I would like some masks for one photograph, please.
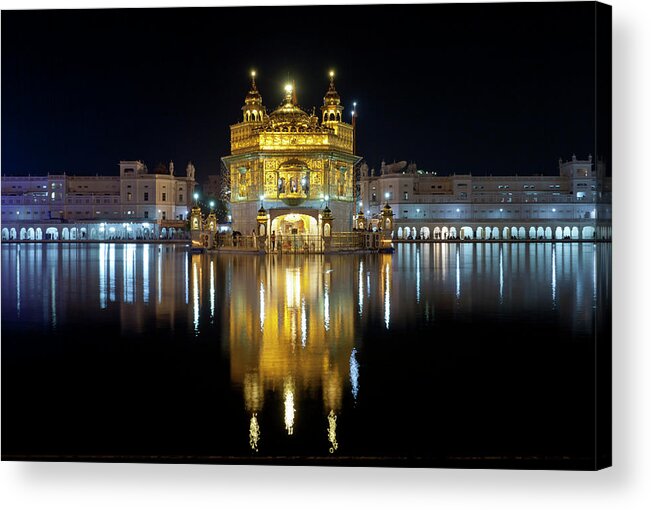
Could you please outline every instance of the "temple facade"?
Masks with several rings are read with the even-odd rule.
[[[231,126],[231,155],[222,158],[230,188],[230,198],[233,230],[247,235],[253,232],[263,236],[308,235],[329,235],[331,230],[341,232],[352,230],[354,209],[354,166],[362,159],[354,154],[354,126],[343,121],[343,107],[334,82],[334,73],[330,72],[330,83],[318,116],[313,108],[309,114],[298,105],[295,86],[286,84],[284,99],[278,108],[268,113],[256,84],[253,71],[250,90],[245,98],[241,121]]]

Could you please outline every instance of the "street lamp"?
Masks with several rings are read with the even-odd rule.
[[[194,200],[195,204],[196,207],[198,199],[199,198],[199,194],[195,192],[193,195]]]
[[[213,210],[215,206],[215,202],[214,201],[210,201],[209,205],[210,205],[211,210],[212,212],[212,208]]]

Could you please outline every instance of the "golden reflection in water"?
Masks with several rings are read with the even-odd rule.
[[[358,365],[353,352],[356,314],[350,312],[357,308],[351,286],[360,265],[351,263],[349,258],[308,257],[224,258],[216,258],[217,273],[221,275],[219,265],[233,277],[230,297],[223,311],[224,338],[229,338],[230,346],[231,380],[242,387],[245,407],[250,420],[255,413],[258,427],[264,426],[260,419],[266,392],[277,394],[273,402],[282,406],[275,413],[283,420],[287,435],[294,435],[301,425],[301,400],[318,396],[322,398],[324,416],[335,416],[342,406],[344,390],[350,384],[355,399],[358,391]],[[390,293],[391,271],[389,259],[383,260],[382,294],[388,302]],[[230,271],[230,264],[238,266],[236,271]]]
[[[336,423],[337,417],[332,409],[329,411],[328,418],[328,426],[327,431],[328,439],[332,446],[329,448],[329,452],[332,453],[338,449],[338,444],[336,434]]]
[[[260,437],[260,428],[257,419],[257,413],[253,413],[250,420],[249,431],[249,442],[252,450],[258,452],[258,444]]]

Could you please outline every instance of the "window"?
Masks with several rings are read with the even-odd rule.
[[[162,213],[162,219],[165,220],[166,218],[166,213],[164,210]]]
[[[166,192],[162,192],[162,201],[166,201]]]
[[[408,192],[404,192],[404,200],[408,200]]]
[[[147,218],[145,219],[149,218],[149,211],[144,211],[144,218]]]
[[[143,199],[144,201],[148,201],[149,199],[149,194],[148,192],[144,192],[144,196]]]
[[[179,201],[181,201],[182,203],[183,199],[183,194],[180,194],[179,197]]]
[[[132,193],[130,192],[128,193],[127,194],[127,200],[130,201],[132,200]]]

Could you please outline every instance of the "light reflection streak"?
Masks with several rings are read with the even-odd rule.
[[[417,303],[420,303],[420,274],[421,270],[420,265],[420,249],[417,248],[416,251],[416,299]]]
[[[326,331],[330,330],[329,329],[330,323],[330,304],[329,291],[329,287],[328,283],[324,283],[324,326]]]
[[[459,248],[457,244],[456,251],[456,299],[459,300],[460,298],[460,285],[461,287],[460,280],[460,259]]]
[[[162,302],[162,254],[160,251],[160,246],[156,250],[157,264],[157,300],[159,304]]]
[[[390,319],[390,284],[389,265],[388,262],[385,266],[385,276],[384,309],[384,315],[385,325],[386,329],[389,329]]]
[[[186,256],[185,261],[185,305],[189,304],[189,256]]]
[[[149,245],[144,244],[143,247],[143,299],[144,303],[149,303],[150,284],[149,277]]]
[[[306,307],[305,298],[302,298],[301,307],[301,342],[303,349],[306,345],[307,339],[307,322]]]
[[[124,301],[127,303],[133,303],[134,299],[134,294],[135,280],[134,276],[135,256],[135,244],[128,244],[123,247],[123,288]]]
[[[556,263],[555,242],[552,246],[552,279],[551,283],[552,293],[552,306],[554,310],[556,307]]]
[[[16,277],[17,281],[16,290],[16,303],[17,317],[20,318],[21,298],[21,275],[20,271],[21,267],[20,260],[20,244],[17,249],[16,258]]]
[[[193,271],[193,323],[195,332],[198,333],[199,327],[199,286],[198,271],[197,262],[193,261],[192,267]]]
[[[51,278],[50,282],[51,290],[50,288],[51,296],[51,309],[52,327],[56,329],[57,323],[56,296],[56,269],[54,265],[50,266],[51,272]]]
[[[211,260],[210,263],[210,318],[213,319],[215,311],[215,292],[214,269],[214,260]]]
[[[293,435],[293,429],[295,417],[294,394],[291,383],[286,380],[284,390],[284,415],[285,427],[289,435]]]
[[[597,246],[593,245],[593,269],[592,273],[593,287],[593,309],[596,309],[597,305],[597,270],[596,251],[596,247]]]
[[[106,272],[106,253],[107,247],[104,243],[99,246],[99,294],[100,308],[105,309],[107,305]]]
[[[336,423],[337,417],[332,409],[329,411],[328,418],[328,427],[327,431],[328,435],[328,440],[331,444],[329,451],[330,453],[334,453],[334,451],[338,449],[338,444],[336,436],[336,427],[337,427]]]
[[[249,442],[251,449],[257,452],[258,450],[258,444],[260,437],[260,428],[257,419],[257,413],[253,413],[250,421],[249,432]]]
[[[263,282],[261,280],[260,285],[259,313],[260,319],[260,330],[262,331],[264,330],[265,312],[265,290]]]
[[[367,283],[366,281],[367,289],[367,296],[370,300],[371,294],[371,290],[370,275],[370,271],[367,271]]]
[[[109,270],[109,298],[111,302],[116,302],[116,282],[115,259],[115,244],[110,244],[108,248]]]
[[[500,243],[499,252],[499,300],[500,304],[503,304],[504,280],[503,257],[502,245]]]
[[[364,298],[363,289],[363,261],[360,260],[359,266],[358,277],[358,305],[359,309],[358,314],[359,312],[360,318],[363,314],[363,302]]]
[[[356,349],[353,347],[350,357],[349,363],[350,367],[350,371],[351,391],[356,402],[359,389],[359,364],[356,358]]]

